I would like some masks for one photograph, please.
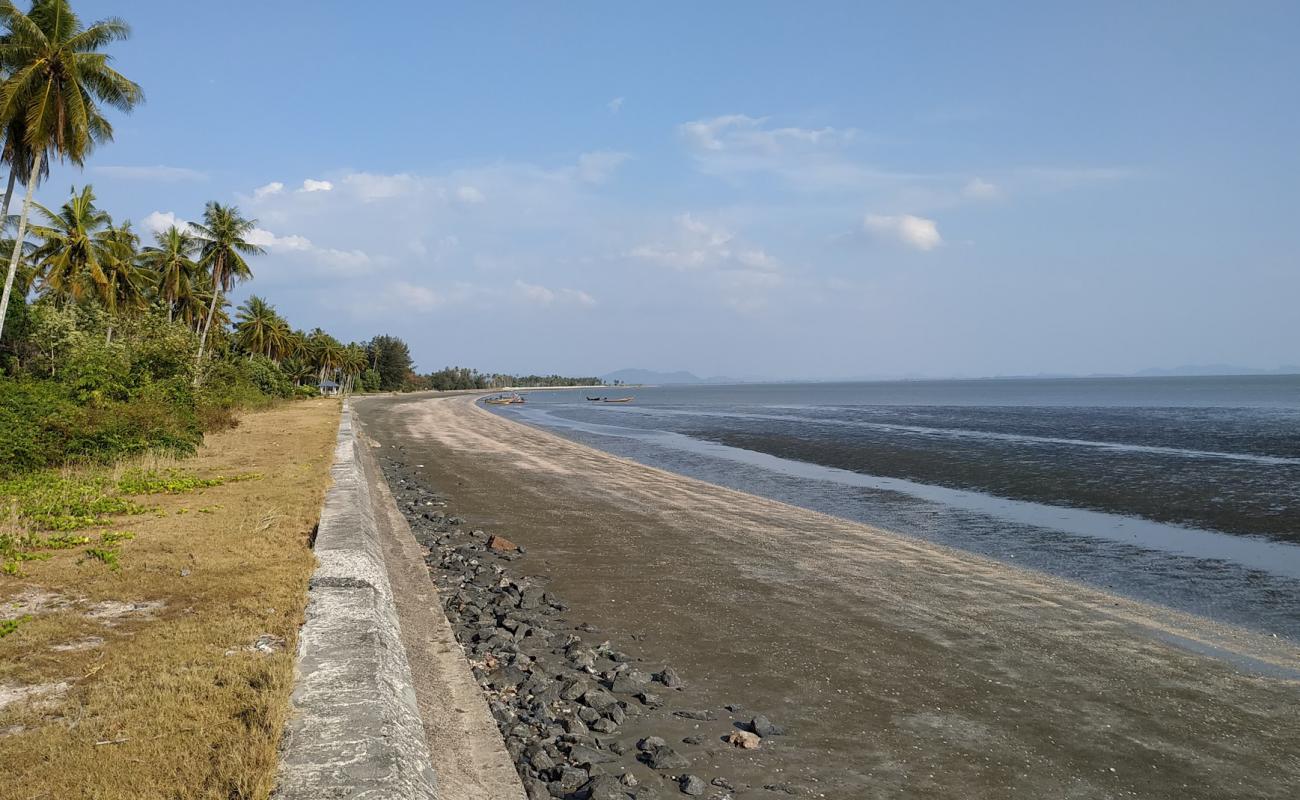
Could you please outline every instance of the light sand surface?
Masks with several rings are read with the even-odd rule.
[[[1300,653],[1293,644],[1143,604],[936,545],[653,469],[499,417],[476,406],[472,397],[423,396],[362,400],[356,404],[366,432],[419,471],[430,486],[451,496],[451,510],[529,547],[526,569],[545,575],[572,608],[572,617],[592,622],[642,656],[674,665],[711,704],[742,703],[789,727],[789,734],[755,753],[708,748],[718,770],[752,784],[784,780],[833,798],[884,797],[1295,797],[1300,771]],[[1233,658],[1213,658],[1170,643],[1171,637],[1219,649]]]

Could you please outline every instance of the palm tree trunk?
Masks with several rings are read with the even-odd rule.
[[[201,364],[206,342],[220,292],[220,283],[223,264],[223,257],[219,255],[213,273],[213,294],[202,332],[196,362],[196,367]],[[196,385],[199,377],[196,373],[195,381]]]
[[[3,333],[3,328],[18,264],[22,250],[22,243],[25,238],[28,219],[34,188],[44,155],[43,151],[36,155],[27,184],[26,193],[7,273],[2,296],[0,296],[0,337]],[[8,190],[5,196],[6,212],[14,181],[14,176],[11,170]]]
[[[7,220],[8,213],[16,178],[16,170],[11,169],[9,176],[5,193],[3,198],[3,202],[0,206],[0,221]]]

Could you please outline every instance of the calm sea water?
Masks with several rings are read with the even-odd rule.
[[[634,404],[588,403],[590,391],[532,392],[525,406],[495,407],[496,412],[643,463],[823,512],[891,529],[1159,603],[1300,640],[1300,376],[939,381],[660,387],[600,390],[600,396],[635,395]]]

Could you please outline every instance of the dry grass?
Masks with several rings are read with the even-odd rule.
[[[26,618],[0,641],[0,799],[263,798],[272,789],[278,744],[292,681],[293,655],[314,560],[307,545],[327,482],[338,418],[337,400],[301,402],[245,416],[238,428],[210,436],[197,456],[169,464],[205,476],[258,473],[263,477],[199,489],[190,493],[150,495],[145,501],[155,512],[117,519],[104,529],[79,532],[97,536],[108,530],[134,532],[135,538],[118,543],[120,567],[115,570],[76,549],[55,552],[50,560],[24,564],[25,577],[0,576],[0,619]],[[262,636],[264,642],[283,640],[284,649],[251,647]]]

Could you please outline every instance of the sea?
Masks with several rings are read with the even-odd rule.
[[[496,413],[644,464],[1085,583],[1111,592],[1300,641],[1300,376],[1016,379],[659,386],[526,393],[527,404],[491,407]],[[630,396],[633,402],[615,405],[586,398]]]

